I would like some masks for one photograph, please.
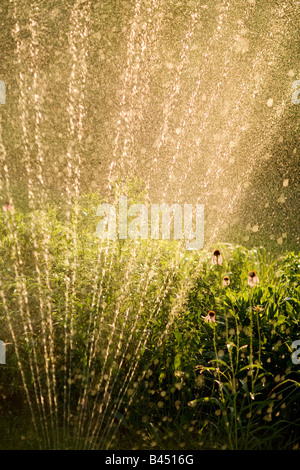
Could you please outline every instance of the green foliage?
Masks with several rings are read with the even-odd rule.
[[[299,365],[292,363],[292,342],[299,339],[299,254],[287,253],[282,259],[271,262],[265,249],[249,250],[241,246],[219,245],[223,258],[222,266],[211,264],[211,251],[185,252],[179,242],[137,240],[113,241],[99,240],[96,235],[96,209],[101,201],[94,195],[86,195],[73,209],[68,220],[54,208],[26,214],[8,213],[1,214],[0,252],[0,303],[1,339],[7,343],[7,366],[1,366],[0,405],[8,414],[18,404],[23,414],[30,413],[33,425],[27,430],[15,425],[11,442],[5,441],[5,448],[17,445],[16,433],[23,432],[30,448],[157,448],[161,449],[194,448],[246,449],[293,448],[299,443]],[[260,283],[252,289],[246,284],[249,270],[257,271]],[[209,310],[216,311],[216,323],[205,321]],[[225,274],[232,280],[227,288],[221,284]]]

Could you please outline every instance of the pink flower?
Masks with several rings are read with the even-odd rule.
[[[223,287],[226,287],[230,285],[230,280],[229,276],[224,276],[223,281]]]
[[[213,255],[211,259],[212,266],[213,265],[222,265],[222,256],[221,252],[217,249],[215,251],[214,249]]]
[[[248,274],[248,285],[252,288],[259,283],[259,279],[255,271],[250,271]]]
[[[7,211],[11,211],[13,208],[12,204],[8,201],[6,201],[3,206],[3,210],[7,212]]]
[[[209,311],[206,317],[205,316],[205,321],[208,322],[216,322],[215,316],[216,316],[215,312],[213,311]]]

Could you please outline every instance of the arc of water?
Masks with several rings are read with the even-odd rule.
[[[110,353],[110,347],[113,341],[114,336],[115,332],[116,324],[119,314],[121,310],[121,303],[119,300],[116,306],[116,313],[114,317],[112,328],[112,332],[109,338],[110,343],[107,346],[105,356],[105,362],[103,366],[103,372],[101,375],[100,380],[97,386],[98,391],[94,399],[93,415],[94,417],[95,411],[98,407],[97,403],[98,393],[101,387],[103,382],[105,369],[105,365]],[[125,277],[128,281],[127,285],[129,286],[129,279],[130,273],[134,273],[135,264],[132,262],[136,259],[134,255],[130,260],[127,270],[125,272]],[[122,320],[123,326],[119,333],[121,338],[124,334],[127,322],[129,310],[128,308],[122,316]],[[108,376],[105,388],[106,392],[108,391],[108,387],[112,388],[115,382],[112,385],[110,381],[111,375],[111,371],[108,371]],[[90,421],[89,430],[86,439],[87,444],[89,441],[89,434],[91,431],[92,426]],[[119,339],[117,349],[119,352],[122,342],[122,340]],[[123,360],[125,356],[125,352],[120,360],[119,371]],[[101,325],[103,318],[104,312],[103,312],[99,321],[99,325]],[[148,252],[147,258],[145,262],[146,263],[150,256],[150,252]],[[98,341],[100,337],[100,331],[98,331],[97,340]],[[138,314],[135,318],[136,323],[138,319]],[[135,249],[134,254],[135,256],[136,251]],[[92,358],[90,354],[90,361]],[[99,421],[97,419],[97,424]]]
[[[41,278],[38,260],[38,246],[36,240],[34,229],[34,225],[32,225],[32,232],[35,251],[36,269],[38,278],[40,303],[40,311],[42,315],[42,326],[44,334],[44,346],[45,352],[47,380],[49,392],[49,397],[50,409],[52,404],[52,398],[50,392],[49,372],[47,358],[48,358],[47,343],[45,339],[45,327],[44,306],[40,288],[41,284]],[[28,176],[29,199],[31,208],[35,208],[33,181],[31,177],[32,171],[30,166],[30,162],[28,142],[28,135],[26,125],[26,110],[23,106],[21,115],[22,117],[24,142],[25,146],[26,168]],[[42,163],[41,141],[38,126],[41,115],[38,105],[38,95],[34,93],[34,100],[36,104],[36,129],[35,138],[38,149],[39,164]],[[33,72],[38,46],[35,30],[36,22],[31,19],[30,27],[33,37],[30,47],[32,61],[31,63],[30,72]],[[57,408],[55,388],[55,372],[53,348],[53,332],[51,320],[49,320],[50,330],[50,345],[52,361],[52,376],[53,380],[55,409],[57,416]],[[82,106],[79,105],[78,134],[79,141],[81,141],[82,135]],[[33,81],[33,88],[36,92],[37,84],[37,74],[35,70]],[[76,176],[75,181],[76,185],[75,190],[78,191],[78,171],[75,171]],[[42,185],[43,183],[42,172],[39,170],[38,177]],[[20,84],[25,77],[20,72]],[[19,26],[16,21],[16,35],[19,31]],[[50,288],[49,280],[49,276],[47,276],[47,287]],[[48,312],[51,312],[50,303],[48,300]],[[16,4],[15,2],[15,18],[17,17]],[[23,103],[25,102],[25,98],[23,94]],[[82,35],[86,36],[86,30]],[[80,97],[82,100],[82,92]],[[39,169],[41,169],[41,165],[39,165]],[[46,258],[47,256],[47,252],[45,252]]]
[[[18,21],[18,10],[16,1],[14,1],[14,17],[15,23],[14,36],[16,43],[17,62],[19,67],[19,84],[20,96],[19,103],[22,131],[22,138],[24,150],[24,164],[28,180],[28,199],[30,208],[35,211],[36,205],[36,199],[34,187],[32,164],[30,154],[29,131],[28,125],[29,121],[29,112],[30,104],[25,90],[31,90],[22,71],[22,42],[19,38],[20,27]],[[47,392],[49,403],[52,429],[54,428],[52,408],[53,400],[53,385],[51,381],[48,360],[49,356],[47,330],[49,323],[46,319],[41,273],[39,266],[39,248],[36,231],[37,229],[34,217],[31,217],[31,231],[33,243],[33,252],[35,269],[37,278],[41,319],[44,355],[46,374]],[[39,145],[39,122],[41,115],[38,105],[36,61],[38,54],[38,47],[37,36],[35,28],[38,25],[32,17],[30,20],[30,28],[32,35],[30,47],[30,55],[31,59],[29,67],[29,73],[33,74],[33,91],[35,92],[34,99],[37,107],[36,124],[36,132],[37,142]],[[41,376],[39,366],[36,357],[37,353],[35,347],[33,349],[35,368],[37,375],[36,380],[39,386],[39,391],[40,395],[37,399],[38,408],[41,408],[48,445],[50,445],[50,438],[46,416],[46,406],[43,395],[43,388],[41,384]],[[34,333],[31,320],[31,316],[28,305],[28,295],[25,282],[23,280],[22,291],[26,307],[26,316],[29,329],[33,338]],[[39,159],[38,166],[39,170],[40,182],[43,183],[41,167],[41,160]],[[46,300],[49,309],[49,296]],[[52,353],[52,361],[54,356]],[[25,329],[28,326],[24,325]]]
[[[104,282],[107,270],[108,274],[108,279],[106,279],[105,288],[108,289],[112,280],[112,271],[115,252],[112,252],[112,246],[108,246],[105,242],[103,249],[103,244],[98,245],[98,257],[94,273],[94,278],[93,295],[88,323],[87,338],[88,338],[87,347],[87,366],[83,371],[82,378],[83,382],[81,388],[80,395],[78,401],[78,406],[80,410],[79,415],[77,429],[76,446],[78,446],[83,431],[85,412],[85,404],[87,400],[87,396],[90,390],[88,379],[90,375],[92,364],[96,354],[96,350],[101,334],[101,330],[105,317],[105,306],[101,305],[102,310],[99,317],[100,303],[104,293]],[[104,255],[103,266],[101,262],[101,254],[104,248]],[[106,268],[108,261],[110,253],[110,260],[108,270]],[[114,244],[113,246],[115,250],[118,246]],[[99,283],[100,274],[100,270],[102,275]]]
[[[97,400],[98,394],[103,382],[104,378],[104,371],[109,358],[110,349],[113,343],[116,333],[117,335],[116,329],[116,325],[118,320],[121,313],[121,303],[120,299],[117,303],[112,325],[111,326],[111,332],[108,338],[107,345],[105,353],[104,362],[102,366],[103,373],[101,375],[97,388],[98,393],[95,398],[94,404],[92,408],[91,417],[89,427],[86,438],[87,443],[90,436],[91,431],[92,421],[95,415],[97,407]],[[136,244],[134,244],[134,249],[132,254],[127,268],[124,274],[124,280],[127,281],[130,275],[135,270],[134,262],[136,255]],[[123,295],[127,294],[130,287],[129,282],[124,282],[124,288]]]
[[[123,170],[133,175],[137,172],[136,158],[130,158],[130,154],[134,154],[135,135],[141,130],[141,125],[149,97],[149,91],[151,76],[151,72],[155,63],[154,59],[157,49],[158,36],[162,26],[162,13],[155,18],[156,13],[163,8],[163,1],[152,0],[152,2],[147,9],[147,14],[146,25],[141,36],[140,45],[140,54],[137,54],[137,65],[133,71],[133,82],[131,94],[132,97],[130,105],[131,113],[130,125],[128,129],[128,135],[130,139],[130,147],[124,143],[123,150],[121,156],[121,161]]]
[[[156,165],[158,161],[160,154],[161,149],[165,141],[166,135],[169,128],[169,121],[170,117],[175,105],[176,98],[180,91],[181,83],[181,76],[185,65],[188,59],[188,53],[191,41],[193,36],[194,30],[198,20],[199,16],[198,9],[198,5],[193,12],[191,16],[190,24],[184,38],[182,42],[182,47],[180,57],[180,61],[176,71],[168,101],[163,111],[164,112],[163,123],[161,127],[160,134],[160,138],[157,147],[156,151],[152,160],[151,168],[149,172],[146,187],[149,192],[150,180],[152,175],[155,171]]]
[[[122,356],[120,357],[119,368],[117,372],[114,375],[113,381],[111,381],[112,375],[111,371],[109,371],[104,393],[109,393],[109,390],[114,390],[114,387],[117,382],[119,376],[129,348],[141,315],[143,306],[143,302],[141,301],[129,334]],[[132,370],[132,365],[128,370],[117,397],[116,402],[111,411],[111,416],[113,417],[123,399],[124,395],[130,384],[133,376],[128,372]],[[95,443],[104,422],[105,415],[108,410],[108,401],[107,399],[105,406],[101,408],[102,418],[97,420],[93,436]],[[145,286],[142,291],[143,286],[141,282],[141,298],[145,298],[146,295],[150,286],[150,279],[145,272],[146,278]],[[125,331],[126,323],[124,323],[120,338],[117,347],[117,352],[120,352],[123,343],[121,338]],[[147,257],[143,266],[148,267],[148,274],[150,269],[149,261],[151,256],[151,250],[148,250]],[[102,432],[101,443],[105,438],[106,433],[111,421],[108,420],[107,424]],[[160,257],[160,249],[152,262],[152,267],[156,264]],[[146,328],[149,325],[154,315],[154,308],[147,320]],[[126,309],[124,317],[127,319],[131,306]],[[139,342],[136,347],[135,352],[138,353],[141,346],[141,342]],[[167,272],[165,278],[164,287],[167,283],[168,276],[171,272]],[[157,302],[158,298],[162,301],[164,297],[162,294],[162,297],[157,296]],[[156,311],[157,314],[160,309],[159,307]],[[161,292],[165,291],[162,287]],[[123,394],[122,391],[126,388]],[[89,445],[92,445],[91,441]]]
[[[132,67],[133,57],[135,53],[135,37],[137,33],[136,29],[137,25],[137,20],[140,15],[140,3],[136,1],[135,14],[129,40],[128,51],[127,68],[125,72],[124,79],[125,83],[120,106],[121,106],[121,115],[122,117],[122,108],[130,98],[130,94],[128,91],[129,86],[132,80]],[[114,152],[114,157],[116,158],[118,147],[118,140],[120,135],[121,116],[120,118],[117,124],[117,136],[115,141]],[[108,345],[105,361],[107,361],[109,351],[109,347]],[[123,151],[123,156],[126,152],[126,143],[125,141]],[[89,367],[93,356],[92,351],[90,351],[90,358]],[[91,344],[99,339],[99,334],[96,340],[94,335]],[[86,394],[86,390],[83,397],[79,400],[85,400]],[[114,319],[114,323],[117,320],[118,314],[117,312]],[[144,90],[142,90],[142,95],[147,92]],[[113,336],[112,334],[109,341],[112,341]],[[139,62],[142,60],[143,56],[139,58]],[[110,174],[112,174],[112,169],[114,165],[112,165]],[[155,5],[157,3],[156,0],[152,3]],[[127,96],[129,93],[129,99]],[[78,429],[81,429],[80,425]],[[82,416],[81,419],[81,424],[82,422]],[[108,179],[111,181],[111,178]],[[104,272],[103,277],[104,279]]]
[[[136,39],[138,31],[137,24],[141,14],[141,3],[136,0],[134,16],[132,23],[128,44],[127,61],[127,65],[123,77],[123,90],[120,105],[121,110],[119,119],[117,123],[117,133],[114,145],[113,156],[114,160],[110,166],[109,181],[109,186],[111,189],[113,178],[112,176],[114,167],[116,166],[117,153],[118,152],[122,118],[124,118],[124,108],[127,102],[129,102],[136,93],[136,83],[130,84],[136,80],[137,72],[140,68],[140,64],[143,59],[143,55],[145,51],[147,42],[146,43],[147,36],[146,31],[142,37],[142,54],[138,55],[136,52],[137,44],[138,44]],[[127,156],[129,138],[125,136],[121,159]],[[149,8],[150,8],[150,17],[152,12],[152,7],[157,8],[158,1],[154,0]],[[135,55],[137,55],[137,66],[133,65],[133,60]],[[146,84],[142,92],[142,97],[146,94],[147,90]],[[107,360],[109,347],[108,345],[105,361]],[[132,125],[129,131],[129,135],[132,136]],[[132,124],[132,115],[128,117],[131,124]],[[127,124],[127,133],[130,126]],[[114,321],[116,321],[117,316],[116,314]],[[151,38],[153,41],[153,32]]]
[[[182,144],[182,140],[189,121],[193,113],[198,95],[201,89],[202,79],[205,74],[205,65],[209,65],[209,59],[212,59],[213,52],[209,53],[211,50],[211,46],[222,37],[222,25],[227,18],[230,3],[226,1],[224,3],[225,14],[224,12],[219,15],[216,28],[216,32],[212,35],[210,39],[204,55],[204,64],[199,72],[195,88],[191,95],[185,115],[182,120],[179,127],[181,131],[180,136],[177,141],[175,153],[174,153],[171,164],[169,173],[169,177],[166,182],[163,192],[163,200],[164,200],[172,178],[173,173],[173,169],[179,156]],[[225,79],[229,71],[230,58],[233,47],[232,46],[229,51],[226,51],[224,68],[221,81],[217,85],[211,98],[208,111],[205,114],[201,129],[201,132],[203,132],[209,112],[221,89],[221,84]]]
[[[141,6],[141,2],[137,0],[135,4],[134,16],[132,22],[127,47],[127,61],[122,80],[123,86],[120,104],[120,114],[117,121],[116,134],[113,150],[113,160],[109,166],[108,185],[110,191],[118,176],[117,169],[120,168],[120,174],[123,175],[127,161],[132,167],[133,161],[128,157],[134,146],[134,133],[142,118],[146,102],[149,87],[151,66],[150,59],[152,58],[151,49],[156,43],[157,35],[161,27],[162,20],[159,16],[156,26],[154,23],[154,17],[155,13],[162,4],[162,0],[151,0],[147,9],[146,27],[139,32],[139,23],[142,17]],[[122,133],[122,122],[125,127],[124,133],[123,146],[120,141]],[[139,82],[145,83],[144,84],[139,91]],[[118,152],[120,147],[120,156],[118,159]],[[147,31],[152,28],[150,33]]]
[[[199,265],[195,266],[193,272],[188,274],[187,276],[183,276],[181,286],[174,305],[171,310],[169,320],[166,325],[159,339],[156,347],[158,348],[162,345],[165,338],[174,322],[174,321],[181,312],[185,305],[191,288],[199,275],[199,271],[197,270],[201,267],[202,261],[200,256],[197,264]],[[128,372],[131,378],[134,374],[137,367],[140,356],[138,354],[132,368]],[[148,337],[150,333],[146,333],[145,337],[139,341],[137,349],[139,353],[141,350],[141,346],[145,345]],[[128,408],[130,407],[135,398],[137,392],[137,388],[130,398],[128,404]],[[147,370],[145,369],[142,374],[141,381],[143,380],[146,374]],[[107,446],[108,449],[113,439],[113,434]],[[126,392],[128,387],[123,390],[123,397]],[[126,380],[123,382],[129,384],[131,380]],[[115,430],[116,433],[120,425],[120,422]],[[186,279],[189,279],[187,283]]]
[[[146,345],[149,337],[149,332],[147,330],[153,318],[160,310],[163,304],[164,299],[171,287],[171,279],[168,279],[168,282],[165,282],[159,292],[156,299],[158,306],[157,310],[153,310],[148,319],[145,326],[145,333],[141,335],[141,337],[136,347],[136,353],[135,360],[132,365],[128,370],[123,386],[119,392],[118,399],[122,400],[126,394],[130,383],[133,378],[137,368],[143,349]],[[176,297],[175,307],[173,307],[172,311],[180,312],[186,301],[189,292],[193,284],[193,280],[197,278],[198,273],[197,269],[201,266],[200,258],[199,256],[198,264],[192,274],[193,275],[183,276],[183,279],[180,293]],[[178,250],[175,261],[168,272],[166,278],[171,274],[175,272],[176,273],[179,268],[181,260],[184,255],[184,251]],[[168,321],[157,344],[158,349],[163,343],[163,339],[167,335],[175,317],[173,312],[172,319]],[[135,398],[138,389],[137,388],[128,401],[127,409],[130,407]],[[111,442],[121,423],[119,423],[109,441],[106,448],[109,448]],[[140,379],[141,383],[146,375],[147,370],[145,368]],[[101,442],[103,442],[105,437],[105,433],[102,437]],[[109,422],[106,427],[106,434],[109,424]],[[96,449],[96,440],[93,445]],[[187,277],[190,281],[186,281]]]
[[[115,404],[110,412],[110,418],[102,431],[102,427],[106,413],[108,410],[108,402],[103,410],[102,408],[102,417],[100,420],[100,413],[94,429],[93,439],[86,443],[91,448],[95,448],[97,445],[97,440],[101,430],[101,441],[98,443],[101,449],[101,444],[105,439],[109,429],[110,425],[114,418],[114,414],[122,402],[130,384],[132,382],[136,368],[136,362],[143,347],[146,343],[148,336],[142,332],[140,335],[140,339],[135,347],[135,360],[128,369],[122,385],[117,396]],[[159,304],[157,308],[153,308],[146,322],[145,329],[149,326],[154,316],[158,314],[163,303],[163,300],[171,286],[172,278],[168,276],[174,273],[174,271],[176,262],[166,273],[163,285],[157,295],[155,303]],[[143,303],[141,302],[133,324],[131,328],[131,332],[129,337],[127,340],[127,344],[120,359],[119,367],[121,368],[126,357],[128,349],[137,325],[141,312],[142,314]],[[120,372],[120,368],[112,382],[109,380],[111,376],[108,377],[106,388],[112,390],[118,378]],[[150,286],[149,275],[146,279],[145,285],[141,293],[141,296],[146,295]],[[159,252],[155,258],[154,263],[159,260]],[[149,256],[145,265],[149,267]],[[182,256],[180,250],[177,253],[178,257]],[[129,306],[127,309],[127,315],[130,308]],[[120,341],[118,346],[120,349],[121,343]]]
[[[71,278],[65,275],[65,318],[64,322],[65,336],[65,342],[64,346],[65,360],[64,373],[65,377],[64,398],[64,423],[63,428],[64,442],[66,442],[66,436],[69,430],[71,412],[72,364],[74,327],[76,283],[77,265],[77,256],[78,236],[77,232],[78,216],[78,199],[80,191],[80,168],[81,162],[80,151],[75,148],[81,144],[83,137],[83,121],[85,114],[85,109],[84,105],[87,70],[86,58],[88,54],[87,49],[88,25],[90,17],[91,2],[89,0],[83,3],[81,0],[76,0],[72,9],[70,20],[69,41],[70,53],[72,61],[71,71],[69,85],[69,102],[68,106],[69,122],[69,130],[70,138],[67,151],[67,182],[66,189],[68,209],[66,215],[70,225],[70,232],[67,233],[67,240],[71,248],[66,251],[65,264],[70,267],[72,273]],[[74,214],[71,221],[71,207],[74,203]],[[74,254],[72,259],[71,249]],[[73,186],[74,190],[70,190]]]
[[[138,110],[135,123],[134,124],[135,126],[142,122],[148,98],[149,101],[149,91],[151,76],[151,70],[154,62],[153,58],[157,52],[158,42],[158,36],[162,26],[163,13],[159,14],[155,23],[155,16],[163,7],[163,0],[160,1],[156,0],[152,0],[151,4],[147,9],[147,23],[143,34],[141,38],[141,49],[144,56],[141,57],[139,71],[140,69],[140,74],[135,74],[135,82],[134,86],[137,91],[139,83],[140,82],[144,83],[139,94],[137,92],[137,98],[134,104]],[[149,28],[151,32],[147,32]]]
[[[106,384],[104,390],[104,394],[111,395],[108,391],[113,389],[118,377],[129,346],[130,341],[139,319],[139,314],[143,304],[140,304],[138,314],[136,314],[134,323],[131,327],[131,334],[120,360],[118,371],[115,374],[113,382],[111,382],[112,374],[112,370],[108,370],[106,380]],[[97,410],[99,406],[97,400],[99,391],[103,382],[106,362],[109,356],[111,343],[112,345],[113,334],[111,334],[108,346],[107,345],[105,356],[105,363],[103,367],[103,372],[97,387],[98,392],[94,398],[93,417],[95,416],[95,410]],[[94,438],[100,430],[104,421],[106,411],[108,410],[108,403],[109,399],[107,399],[104,408],[102,403],[100,406],[99,414],[93,429],[93,434]],[[128,307],[122,317],[123,326],[119,332],[120,338],[117,347],[118,352],[123,344],[122,339],[124,335],[127,323],[130,307]],[[135,267],[133,263],[135,256],[131,257],[129,266],[124,277],[129,280],[126,285],[130,286],[129,279],[130,272],[134,270]],[[86,435],[86,445],[91,446],[92,419],[89,425],[89,429]],[[115,333],[115,329],[117,318],[121,310],[121,304],[119,301],[116,307],[117,315],[115,315],[112,331]],[[147,266],[151,255],[150,250],[148,250],[146,259],[143,265]],[[159,251],[155,260],[158,260],[160,256],[160,252]],[[125,379],[126,386],[128,389],[128,385]],[[125,377],[128,378],[129,374]],[[114,407],[115,412],[116,407]]]
[[[114,377],[113,383],[111,382],[112,370],[108,371],[104,393],[108,394],[108,389],[113,390],[113,389],[118,377],[129,346],[130,341],[137,324],[139,318],[139,314],[142,307],[142,302],[139,307],[139,312],[135,315],[135,319],[134,323],[131,327],[131,334],[119,363],[119,368]],[[127,323],[128,316],[130,309],[128,307],[124,314],[122,315],[123,325],[122,329],[118,332],[120,336],[116,351],[120,351],[120,349],[123,344],[122,340]],[[106,404],[103,411],[103,402],[100,407],[101,408],[102,420],[99,414],[96,424],[97,429],[101,429],[105,414],[108,404],[108,400],[106,400]],[[134,257],[133,257],[125,275],[127,279],[129,279],[130,271],[132,271],[131,266],[135,267],[133,263]],[[86,436],[86,446],[90,441],[90,433],[92,430],[92,421],[90,421],[89,431]],[[102,385],[104,377],[105,368],[103,366],[103,372],[97,387],[98,392]],[[107,360],[110,353],[110,345],[112,344],[113,334],[110,336],[111,344],[107,346],[105,358]],[[147,257],[143,265],[148,265],[151,254],[150,249],[147,253]],[[94,411],[100,406],[97,403],[98,394],[94,398]],[[103,311],[99,323],[99,327],[103,323],[104,313]],[[117,307],[117,311],[120,312],[121,304],[119,301]],[[100,337],[100,332],[99,329],[95,345]],[[155,258],[154,263],[159,259],[160,254],[158,253],[157,257]],[[117,315],[114,316],[114,327],[117,320]],[[89,363],[91,365],[92,355],[90,352],[90,359]],[[102,288],[99,293],[99,298],[102,294]],[[149,281],[147,279],[147,287]],[[94,427],[92,431],[95,431]],[[128,285],[130,284],[128,280]],[[113,333],[115,328],[113,328]],[[84,398],[83,402],[85,402]]]
[[[47,291],[46,296],[46,306],[47,312],[43,317],[43,323],[47,323],[44,329],[44,342],[49,341],[49,350],[44,344],[45,362],[48,384],[48,396],[50,409],[52,412],[52,402],[54,407],[55,427],[51,416],[53,430],[56,431],[56,440],[55,444],[58,445],[58,410],[56,380],[56,361],[54,351],[54,333],[52,311],[50,276],[50,259],[49,250],[50,234],[47,225],[42,224],[41,228],[44,241],[42,253],[45,263],[45,279]],[[34,98],[35,124],[34,135],[37,151],[37,178],[40,184],[39,197],[42,208],[46,207],[46,196],[44,184],[43,165],[44,167],[44,152],[40,127],[42,116],[42,100],[39,92],[39,88],[43,89],[42,86],[43,81],[38,79],[38,68],[37,64],[39,53],[39,41],[38,34],[39,26],[38,22],[35,18],[40,14],[39,8],[35,7],[34,16],[30,16],[29,23],[29,29],[31,33],[32,40],[30,44],[30,53],[32,60],[32,66],[34,63],[33,75],[32,90]],[[41,289],[41,278],[39,277],[39,285],[40,295],[42,294]],[[47,328],[49,332],[47,336]],[[43,314],[43,307],[41,310]]]
[[[126,99],[127,93],[128,95],[127,89],[132,79],[130,71],[131,65],[133,58],[135,50],[134,45],[134,38],[136,34],[135,28],[137,19],[140,14],[140,3],[136,1],[135,14],[134,19],[132,24],[132,28],[129,41],[128,51],[127,68],[125,74],[125,83],[121,103],[121,109],[125,105]],[[120,133],[120,129],[121,119],[119,119],[117,127],[118,128],[117,135],[115,142],[114,153],[114,157],[116,158],[117,151],[118,147],[118,141]],[[142,97],[146,94],[147,90],[147,83],[142,90]],[[146,49],[146,43],[143,35],[142,42],[142,49]],[[123,151],[123,157],[126,152],[126,138],[125,141]],[[152,34],[150,38],[150,44],[154,38],[154,34],[152,30]],[[153,6],[157,8],[157,1],[155,0],[153,2]],[[112,175],[112,171],[114,164],[111,165],[110,175]],[[139,59],[139,63],[143,59],[143,55]],[[116,315],[114,320],[115,322],[117,317]],[[151,7],[150,9],[150,17],[151,15]],[[111,177],[109,177],[109,181],[111,181]],[[106,359],[108,357],[106,351]],[[157,29],[154,30],[157,31]],[[122,110],[121,113],[122,116]]]
[[[38,423],[37,423],[34,411],[34,407],[27,384],[27,382],[19,347],[12,321],[1,277],[0,278],[0,294],[6,319],[13,342],[21,377],[27,400],[30,409],[32,422],[37,436],[38,434]],[[19,277],[18,265],[22,265],[20,256],[17,260],[17,256],[20,252],[18,247],[18,243],[16,226],[11,214],[6,213],[6,221],[9,235],[11,239],[12,245],[14,248],[12,252],[14,259],[14,269],[17,281]],[[13,204],[13,200],[10,188],[10,181],[6,150],[3,143],[2,134],[2,118],[0,114],[0,159],[3,166],[3,172],[7,196]],[[21,319],[25,334],[25,340],[28,346],[29,341],[26,324],[23,313],[23,303],[21,306]],[[37,398],[37,390],[35,386],[34,390],[39,412],[40,412],[39,400]],[[29,362],[30,370],[33,371],[33,362],[29,356]],[[42,425],[42,432],[45,436],[45,431]],[[34,371],[32,377],[36,377]],[[40,440],[39,445],[41,446]]]
[[[113,160],[110,165],[109,173],[108,178],[108,186],[111,190],[114,182],[113,172],[116,165],[117,159],[117,154],[119,145],[119,141],[121,133],[121,127],[125,104],[127,100],[127,98],[130,76],[130,70],[132,66],[133,58],[135,51],[135,41],[134,41],[137,31],[137,21],[140,16],[141,3],[140,0],[136,0],[135,5],[134,15],[131,27],[127,48],[127,63],[125,71],[123,77],[123,87],[121,99],[120,104],[120,116],[117,122],[117,128],[113,151]],[[124,147],[127,141],[125,139]]]

